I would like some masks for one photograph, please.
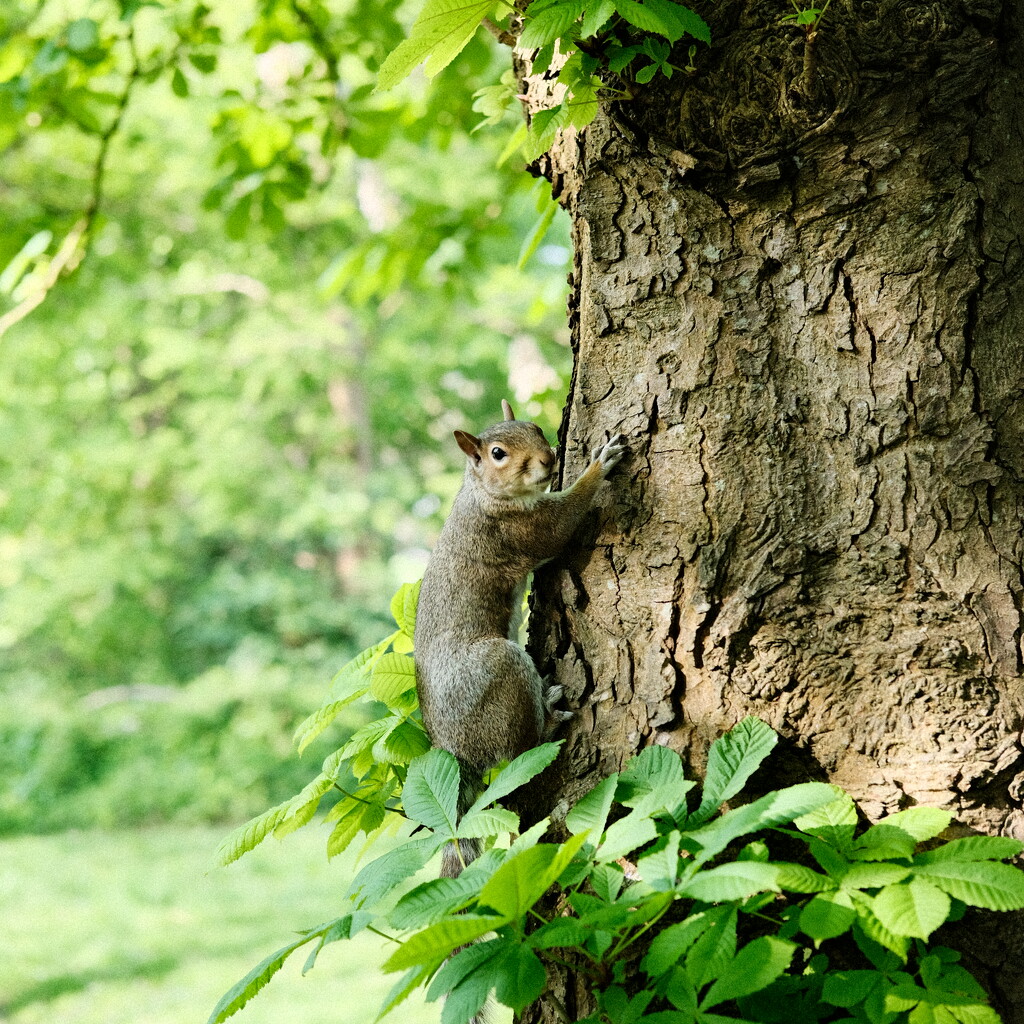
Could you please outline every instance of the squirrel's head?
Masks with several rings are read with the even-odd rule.
[[[460,430],[454,432],[458,445],[469,459],[469,472],[486,491],[496,497],[519,499],[536,497],[547,489],[552,479],[555,463],[555,454],[538,426],[531,422],[516,420],[510,404],[503,400],[504,421],[485,430],[477,437]]]

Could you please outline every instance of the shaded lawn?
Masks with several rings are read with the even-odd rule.
[[[0,1020],[13,1024],[204,1024],[221,994],[269,953],[288,942],[296,932],[329,919],[340,912],[340,899],[353,870],[343,856],[327,864],[323,831],[311,827],[277,842],[272,839],[228,868],[211,867],[213,850],[229,828],[178,826],[125,832],[71,832],[50,836],[25,836],[0,841],[0,895],[6,950],[0,977]],[[231,1020],[244,1024],[369,1024],[398,975],[383,975],[377,968],[389,952],[383,939],[363,934],[355,940],[328,946],[305,979],[300,974],[307,951],[298,951],[262,992]],[[406,1024],[437,1024],[440,1004],[428,1004],[416,993],[388,1019]]]

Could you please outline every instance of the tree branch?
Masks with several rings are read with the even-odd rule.
[[[291,0],[290,4],[292,11],[308,32],[311,44],[316,52],[327,65],[328,78],[337,87],[341,81],[338,69],[339,57],[327,37],[309,11],[302,6],[298,0]]]
[[[135,44],[134,27],[130,22],[126,39],[131,54],[132,62],[112,120],[99,134],[99,147],[93,164],[89,198],[83,214],[67,234],[39,282],[20,303],[0,317],[0,337],[40,306],[60,279],[76,269],[87,254],[94,225],[102,205],[105,175],[111,142],[119,130],[133,90],[143,71]]]
[[[485,17],[482,21],[482,25],[502,44],[511,47],[515,47],[517,40],[515,35],[495,23],[492,19]]]

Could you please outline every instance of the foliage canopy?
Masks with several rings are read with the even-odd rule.
[[[284,753],[293,724],[314,701],[319,682],[381,632],[393,587],[417,574],[460,477],[450,429],[487,424],[511,385],[550,429],[568,360],[562,318],[565,227],[557,224],[528,266],[516,268],[522,243],[539,211],[522,170],[496,164],[503,139],[483,133],[469,140],[473,95],[500,65],[483,38],[469,44],[430,92],[415,82],[387,96],[372,93],[373,73],[401,36],[396,4],[280,2],[224,4],[13,0],[0,10],[0,145],[5,159],[0,202],[0,390],[0,508],[0,765],[0,830],[169,817],[245,816],[295,790],[295,768],[247,752],[254,744]]]

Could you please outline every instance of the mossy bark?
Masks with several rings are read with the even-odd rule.
[[[1021,667],[1024,540],[1024,6],[1005,0],[834,0],[814,34],[780,21],[786,5],[755,0],[719,0],[700,9],[714,32],[693,76],[678,74],[603,113],[581,136],[561,140],[545,167],[572,216],[576,253],[570,311],[577,362],[562,431],[567,478],[579,475],[590,447],[616,431],[629,436],[633,453],[610,480],[602,515],[574,554],[539,574],[533,618],[533,654],[579,710],[557,768],[545,777],[547,805],[573,799],[648,744],[679,749],[698,773],[709,742],[748,713],[764,718],[789,742],[770,785],[813,775],[843,785],[872,819],[917,802],[947,807],[972,829],[1024,837]],[[987,981],[1007,1021],[1024,1020],[1017,950],[990,945]],[[586,986],[559,980],[571,1018],[588,1007]]]

